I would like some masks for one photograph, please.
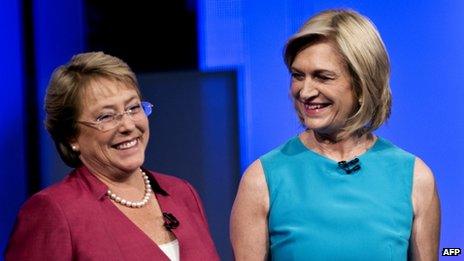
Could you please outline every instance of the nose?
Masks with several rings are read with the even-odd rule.
[[[135,124],[133,120],[129,114],[127,113],[123,113],[125,114],[122,114],[119,120],[119,125],[118,127],[121,132],[130,131],[134,129],[135,128]]]
[[[314,82],[310,77],[306,77],[304,81],[303,80],[303,85],[299,93],[299,96],[303,99],[307,99],[313,97],[315,97],[319,95],[319,91],[317,87],[317,83]]]

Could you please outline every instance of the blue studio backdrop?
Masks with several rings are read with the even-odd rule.
[[[22,37],[21,30],[22,25],[21,20],[20,4],[16,1],[2,1],[0,3],[0,34],[3,40],[0,43],[0,75],[1,89],[3,93],[0,104],[0,147],[0,200],[6,200],[0,211],[0,245],[2,252],[13,223],[17,211],[20,205],[26,197],[26,187],[24,148],[24,129],[25,125],[24,118],[23,100],[24,100],[22,63],[23,55],[21,52]]]
[[[214,175],[238,175],[226,178],[231,184],[217,183],[211,185],[229,186],[226,191],[235,191],[240,173],[255,159],[301,131],[288,95],[289,77],[282,59],[282,48],[286,41],[310,15],[327,8],[345,7],[352,8],[369,17],[377,26],[386,44],[392,66],[393,111],[390,120],[377,133],[424,160],[435,173],[442,205],[442,228],[441,247],[464,248],[463,202],[464,177],[460,165],[464,163],[464,137],[464,108],[459,104],[464,95],[464,53],[461,46],[464,41],[464,1],[335,1],[271,0],[267,1],[199,0],[196,3],[198,38],[199,71],[205,74],[224,71],[236,73],[233,103],[227,102],[227,106],[233,106],[237,112],[236,131],[240,171],[217,173]],[[0,199],[3,203],[0,214],[0,250],[4,249],[17,212],[28,195],[27,178],[32,172],[26,159],[33,157],[26,149],[28,144],[26,114],[35,113],[38,135],[37,161],[42,175],[40,187],[45,187],[62,178],[66,168],[61,162],[48,135],[43,128],[43,97],[52,69],[68,60],[74,54],[85,50],[82,0],[59,1],[55,0],[32,1],[34,43],[32,47],[34,59],[26,59],[24,38],[23,11],[22,1],[0,0],[0,34],[4,40],[0,41],[0,71],[2,87],[0,142]],[[228,226],[215,226],[215,239],[221,247],[221,255],[225,261],[232,259],[228,242]],[[217,216],[213,209],[206,210],[211,223],[223,224],[229,218],[227,213]],[[208,187],[209,178],[201,177],[203,184],[198,190],[203,197],[209,197],[201,190]],[[28,60],[36,68],[33,76],[25,74]],[[35,110],[26,110],[30,94],[35,100]],[[199,100],[209,107],[214,99]],[[221,202],[221,194],[214,194],[215,202]],[[230,208],[230,198],[222,198]],[[218,117],[212,113],[204,112],[205,116]],[[33,90],[26,83],[35,82]],[[221,133],[211,133],[217,137]]]
[[[464,97],[464,53],[461,48],[464,41],[464,1],[343,1],[339,0],[317,1],[286,0],[254,1],[225,1],[203,0],[200,10],[200,45],[201,69],[206,70],[219,70],[223,68],[237,68],[239,75],[239,94],[242,167],[301,131],[288,95],[289,77],[282,59],[282,50],[287,38],[295,32],[309,16],[328,8],[352,8],[369,17],[377,26],[389,52],[392,69],[391,85],[393,96],[393,110],[389,122],[376,132],[406,150],[422,158],[434,172],[440,194],[442,214],[441,247],[464,248],[464,226],[461,219],[464,215],[463,200],[464,178],[461,166],[464,162],[464,137],[464,109],[460,102]]]

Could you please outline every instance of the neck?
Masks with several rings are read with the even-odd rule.
[[[301,137],[304,142],[306,146],[318,153],[323,155],[336,161],[341,161],[343,160],[348,161],[353,159],[362,154],[371,147],[375,138],[373,134],[367,134],[360,136],[354,134],[348,136],[344,138],[339,138],[315,132],[312,130],[308,130],[301,135]]]
[[[84,165],[89,169],[91,173],[110,188],[128,189],[132,189],[136,188],[139,189],[144,187],[143,179],[139,168],[127,173],[122,171],[115,170],[110,167],[106,168],[108,171],[101,171],[101,168],[94,168],[92,164],[87,164],[83,161]]]

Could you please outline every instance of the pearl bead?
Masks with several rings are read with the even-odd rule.
[[[133,202],[122,198],[113,193],[111,190],[108,190],[106,194],[112,200],[124,206],[134,208],[140,208],[144,206],[148,203],[152,191],[149,178],[146,174],[146,173],[141,170],[140,171],[144,180],[145,186],[145,192],[144,196],[142,200],[138,202]]]

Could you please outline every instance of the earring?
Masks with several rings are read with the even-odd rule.
[[[78,151],[77,147],[75,145],[71,145],[72,150],[76,152]]]

